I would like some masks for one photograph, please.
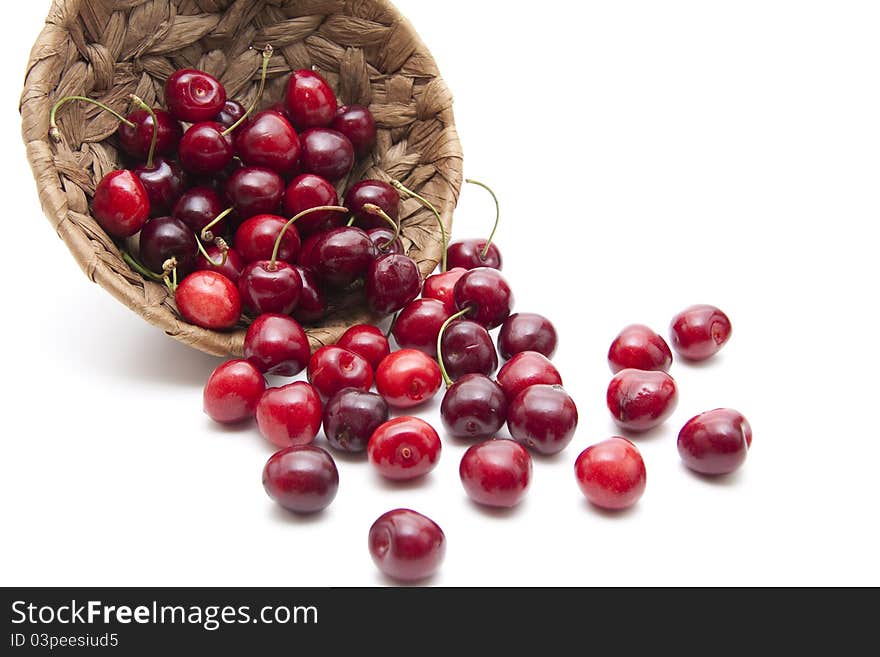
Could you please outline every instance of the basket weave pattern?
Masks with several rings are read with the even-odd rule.
[[[44,212],[87,276],[147,320],[181,342],[215,355],[241,355],[244,329],[223,333],[205,330],[181,321],[166,286],[145,280],[125,264],[118,248],[90,216],[89,201],[100,178],[121,164],[115,141],[116,118],[88,104],[68,103],[57,116],[63,139],[58,145],[48,138],[50,108],[57,99],[72,94],[90,96],[125,114],[130,108],[129,94],[136,94],[150,104],[163,105],[163,82],[176,68],[195,67],[215,75],[226,87],[228,96],[248,105],[257,93],[262,48],[269,43],[274,49],[262,105],[281,100],[290,70],[315,67],[337,92],[341,104],[366,104],[374,114],[378,129],[377,146],[339,186],[340,191],[359,178],[398,179],[436,204],[448,230],[462,181],[462,155],[454,124],[451,96],[431,56],[406,20],[386,0],[54,0],[45,27],[32,50],[21,100],[22,132]],[[425,277],[434,269],[442,254],[436,217],[411,198],[400,205],[404,246]],[[342,303],[317,327],[307,328],[313,347],[333,343],[350,324],[376,320],[362,306]]]

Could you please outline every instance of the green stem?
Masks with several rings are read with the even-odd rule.
[[[441,264],[441,272],[447,271],[447,246],[448,240],[445,226],[438,210],[433,204],[422,196],[404,186],[400,181],[392,180],[390,184],[400,191],[420,201],[423,205],[431,210],[435,216],[441,232],[442,249]]]
[[[163,281],[163,275],[157,274],[151,271],[145,267],[139,262],[129,253],[125,250],[121,251],[123,259],[133,270],[139,273],[146,278],[158,282]]]
[[[68,102],[73,101],[81,101],[90,103],[99,107],[103,110],[109,112],[123,123],[134,129],[135,124],[105,104],[94,99],[85,96],[71,95],[63,98],[57,101],[50,110],[50,128],[49,133],[51,138],[57,142],[61,139],[60,133],[56,121],[56,115],[59,108]]]
[[[213,241],[214,237],[210,230],[214,226],[233,211],[235,207],[230,207],[225,210],[207,224],[201,231],[199,236],[202,241],[208,242]]]
[[[485,260],[489,248],[492,243],[499,224],[500,216],[500,208],[498,198],[492,189],[487,185],[479,181],[472,179],[466,179],[465,183],[473,184],[483,188],[491,195],[495,204],[496,214],[494,225],[487,241],[480,255],[480,260]]]
[[[218,242],[222,242],[223,246],[221,246],[221,261],[218,263],[212,260],[210,256],[207,252],[201,240],[197,236],[196,242],[198,251],[212,267],[221,267],[226,264],[228,253],[228,247],[224,248],[225,244],[219,237]]]
[[[243,115],[234,123],[221,133],[226,136],[233,132],[251,115],[258,105],[261,100],[264,91],[269,61],[273,53],[273,49],[271,45],[267,44],[263,50],[262,56],[263,56],[260,81],[256,97]]]
[[[293,217],[284,225],[275,241],[268,268],[269,271],[274,271],[282,239],[288,228],[294,224],[300,218],[309,214],[320,211],[332,211],[349,213],[349,209],[341,206],[318,206],[303,211]]]
[[[142,99],[132,93],[130,97],[133,102],[142,109],[148,112],[153,122],[153,127],[151,141],[146,162],[146,166],[149,170],[153,168],[153,161],[158,138],[158,121],[155,113],[152,107],[146,104]]]
[[[400,224],[396,222],[381,208],[375,204],[367,203],[362,207],[365,211],[375,216],[378,216],[387,222],[394,230],[393,236],[383,244],[378,246],[379,250],[384,252],[386,250],[400,237]]]
[[[354,215],[352,215],[346,224],[347,227],[351,227],[354,225],[356,218]]]
[[[469,307],[459,311],[448,318],[442,325],[438,334],[437,341],[437,358],[442,377],[447,387],[451,386],[454,383],[448,374],[443,361],[442,352],[442,339],[447,328],[451,323],[467,314],[472,309]]]

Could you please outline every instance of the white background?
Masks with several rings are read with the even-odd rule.
[[[261,489],[261,467],[272,451],[253,428],[222,430],[201,413],[202,384],[218,361],[171,341],[86,280],[42,216],[20,138],[17,105],[26,58],[49,6],[45,0],[19,4],[4,24],[2,167],[4,280],[0,580],[5,585],[385,585],[366,549],[367,528],[384,510],[407,505],[432,517],[445,529],[449,550],[442,571],[429,583],[441,585],[880,584],[877,556],[878,381],[877,228],[880,206],[880,8],[875,2],[759,1],[498,2],[398,0],[430,47],[455,95],[467,174],[495,185],[504,206],[499,239],[519,310],[543,312],[554,320],[562,338],[556,361],[582,415],[575,441],[559,457],[535,459],[533,485],[524,504],[509,513],[487,512],[468,502],[456,472],[464,444],[446,441],[438,469],[417,485],[388,485],[356,458],[338,457],[341,485],[335,503],[321,515],[302,519],[277,509]],[[682,400],[665,427],[637,440],[648,467],[648,490],[635,509],[615,516],[590,508],[577,489],[571,465],[582,448],[617,432],[604,405],[607,345],[628,322],[645,322],[663,333],[673,313],[692,303],[713,303],[731,315],[735,333],[721,354],[705,366],[673,365]],[[754,425],[753,450],[737,475],[712,483],[683,469],[674,446],[677,430],[694,413],[720,406],[737,407]],[[454,228],[457,237],[485,235],[492,217],[491,202],[481,189],[464,189]],[[439,402],[425,411],[436,420]]]

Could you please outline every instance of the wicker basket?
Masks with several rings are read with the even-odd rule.
[[[149,103],[162,104],[164,80],[178,67],[196,67],[212,73],[225,84],[229,96],[247,104],[256,94],[262,47],[270,43],[274,49],[263,105],[280,100],[289,71],[315,66],[335,89],[342,103],[367,104],[375,115],[379,132],[375,152],[360,161],[340,189],[361,178],[398,179],[436,204],[448,230],[462,181],[462,155],[454,124],[452,98],[431,56],[407,21],[386,0],[54,0],[46,25],[32,50],[21,100],[22,132],[44,212],[87,276],[148,321],[176,339],[210,354],[241,355],[244,329],[226,333],[205,330],[182,321],[164,285],[146,281],[125,264],[117,247],[90,216],[89,201],[99,179],[118,166],[114,117],[89,105],[71,103],[58,113],[63,142],[57,145],[48,138],[49,111],[55,99],[72,94],[91,96],[122,112],[129,111],[129,94],[135,93]],[[439,229],[434,216],[413,199],[403,201],[401,212],[404,245],[426,277],[435,267],[441,255]],[[362,304],[339,303],[319,326],[307,328],[313,348],[333,342],[352,324],[375,321]]]

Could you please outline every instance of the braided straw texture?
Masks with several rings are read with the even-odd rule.
[[[89,104],[67,103],[57,115],[63,142],[56,144],[48,137],[50,108],[57,99],[72,94],[90,96],[125,114],[130,110],[129,95],[135,93],[148,103],[162,105],[164,81],[176,68],[195,67],[215,75],[225,86],[229,95],[247,106],[257,93],[262,48],[269,43],[274,49],[262,106],[282,99],[290,70],[314,67],[329,81],[342,103],[368,105],[377,121],[378,139],[373,153],[360,161],[347,179],[340,182],[340,191],[359,178],[398,179],[437,205],[448,231],[462,181],[462,154],[454,124],[452,97],[429,52],[407,21],[386,0],[54,0],[44,28],[32,49],[21,99],[22,132],[44,212],[87,276],[141,316],[176,339],[205,352],[222,356],[242,354],[245,328],[226,333],[205,330],[182,321],[165,286],[145,280],[126,265],[116,245],[90,216],[89,201],[100,178],[120,165],[114,135],[118,120]],[[413,199],[405,199],[401,207],[404,246],[419,265],[423,277],[433,271],[441,256],[440,230],[434,215]],[[319,326],[306,328],[314,348],[335,342],[348,325],[377,321],[362,304],[342,299]]]

